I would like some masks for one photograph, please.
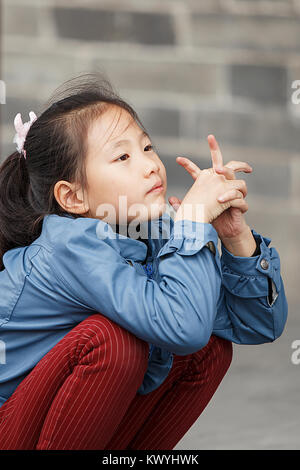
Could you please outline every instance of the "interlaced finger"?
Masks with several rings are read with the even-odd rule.
[[[243,193],[237,189],[231,189],[218,197],[218,201],[223,203],[226,202],[230,201],[234,199],[243,199],[244,197]]]
[[[178,157],[177,156],[176,161],[182,166],[190,173],[195,181],[201,172],[201,170],[196,164],[186,157]]]
[[[210,134],[207,138],[210,150],[212,160],[213,164],[213,169],[220,168],[223,166],[223,159],[221,151],[217,141],[214,136],[214,135]]]
[[[237,189],[243,193],[243,197],[245,198],[247,194],[247,186],[245,180],[226,180],[225,183],[229,186],[228,190],[233,188]]]
[[[230,202],[230,206],[233,207],[240,209],[242,213],[245,213],[248,209],[248,205],[245,199],[241,198],[235,198]]]
[[[231,169],[235,172],[250,172],[253,170],[251,166],[246,162],[242,161],[231,161],[225,164],[226,167]]]

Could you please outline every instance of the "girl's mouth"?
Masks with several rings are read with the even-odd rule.
[[[161,192],[163,189],[163,185],[161,185],[149,191],[147,194],[150,193],[157,192]]]

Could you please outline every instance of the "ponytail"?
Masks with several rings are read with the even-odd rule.
[[[26,161],[22,155],[16,150],[3,162],[0,168],[0,264],[0,270],[4,269],[3,258],[4,253],[8,250],[15,247],[29,245],[39,234],[43,217],[34,207],[33,200],[31,193],[29,175],[26,166]]]

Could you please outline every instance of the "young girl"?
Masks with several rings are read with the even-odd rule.
[[[130,105],[120,98],[107,81],[91,74],[67,83],[69,87],[38,117],[31,111],[29,122],[23,124],[19,113],[15,119],[17,150],[3,162],[0,171],[0,251],[2,262],[0,277],[0,338],[1,342],[0,391],[0,449],[173,449],[203,411],[226,373],[232,358],[232,342],[240,344],[257,344],[274,341],[282,332],[287,318],[287,303],[280,271],[280,258],[275,248],[269,248],[271,239],[261,236],[247,225],[243,215],[247,210],[245,181],[235,179],[235,171],[252,171],[247,163],[233,161],[224,166],[219,148],[213,136],[208,137],[214,167],[201,171],[189,158],[176,159],[193,176],[194,182],[184,199],[169,198],[169,203],[178,209],[174,220],[168,215],[165,199],[167,181],[165,168],[137,114]],[[221,240],[222,257],[217,250],[218,236]],[[138,236],[132,236],[135,227]]]

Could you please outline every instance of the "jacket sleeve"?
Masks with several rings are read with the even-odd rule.
[[[217,314],[214,325],[213,333],[238,344],[259,344],[273,341],[280,336],[283,331],[287,319],[288,305],[285,293],[284,286],[280,271],[280,258],[276,249],[269,246],[271,239],[262,236],[253,229],[251,231],[256,240],[260,241],[260,254],[252,257],[243,257],[235,256],[227,250],[221,241],[222,254],[221,258],[222,274],[222,283],[220,297],[218,301]]]
[[[160,249],[157,255],[157,259],[160,282],[150,279],[136,271],[119,252],[118,241],[109,224],[97,219],[78,218],[69,224],[61,235],[56,237],[52,252],[51,267],[57,283],[66,291],[65,298],[78,309],[78,302],[87,316],[93,312],[99,312],[142,339],[177,354],[185,355],[197,351],[206,345],[211,334],[221,285],[221,267],[218,249],[213,256],[205,244],[211,240],[217,248],[218,236],[212,224],[186,221],[177,221],[172,225],[169,239]],[[82,321],[80,314],[74,321]]]

